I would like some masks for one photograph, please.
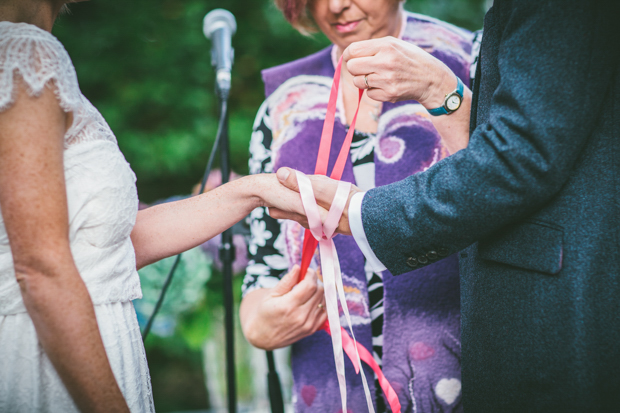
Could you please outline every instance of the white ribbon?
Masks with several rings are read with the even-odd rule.
[[[310,179],[303,173],[296,171],[299,190],[311,233],[319,243],[319,247],[327,313],[330,328],[337,375],[342,403],[342,412],[346,413],[347,398],[342,335],[338,306],[339,299],[355,344],[357,343],[354,334],[344,291],[340,266],[335,245],[333,241],[334,234],[348,200],[351,184],[340,180],[336,193],[324,224],[322,223]],[[357,363],[360,371],[369,412],[375,413],[373,402],[357,348],[355,345]]]

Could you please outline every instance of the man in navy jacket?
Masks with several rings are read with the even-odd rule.
[[[616,1],[536,0],[496,0],[485,18],[480,60],[474,85],[469,146],[426,170],[397,183],[369,190],[361,202],[362,241],[392,274],[400,274],[436,261],[460,250],[461,285],[463,406],[467,412],[612,412],[620,406],[620,83],[618,28],[613,27],[619,16]],[[335,184],[325,178],[312,181],[319,202],[328,208]],[[296,187],[292,173],[285,185]]]

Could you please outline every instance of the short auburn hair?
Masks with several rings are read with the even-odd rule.
[[[318,29],[309,11],[309,7],[314,0],[274,0],[276,6],[283,14],[286,20],[296,29],[302,34],[307,35],[317,32]],[[404,2],[407,0],[392,0],[395,2]]]
[[[305,35],[316,32],[317,28],[309,12],[308,7],[313,0],[274,0],[276,6],[283,14],[286,20],[296,29],[301,33]]]

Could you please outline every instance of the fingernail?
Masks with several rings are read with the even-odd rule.
[[[279,180],[284,181],[289,177],[290,173],[290,171],[286,168],[280,168],[279,170],[278,168],[277,174],[276,174]]]

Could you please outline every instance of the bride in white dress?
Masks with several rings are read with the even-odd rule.
[[[119,150],[115,137],[102,116],[81,93],[74,68],[64,48],[50,32],[57,15],[67,0],[0,0],[0,230],[0,412],[154,412],[147,362],[134,309],[130,300],[142,297],[137,268],[196,246],[229,227],[259,205],[267,205],[298,213],[302,212],[298,195],[283,188],[271,174],[246,177],[203,195],[186,200],[138,211],[135,176]]]

